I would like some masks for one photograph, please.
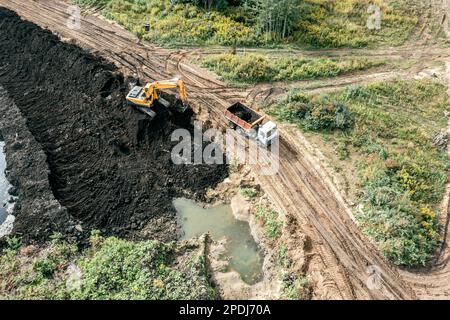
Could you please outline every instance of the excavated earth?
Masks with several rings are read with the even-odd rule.
[[[13,233],[21,235],[25,241],[45,241],[54,231],[84,239],[92,229],[97,229],[106,235],[116,235],[129,238],[153,238],[166,241],[177,238],[177,228],[172,199],[182,196],[204,201],[207,189],[214,187],[228,175],[228,167],[224,165],[173,165],[170,152],[177,142],[171,142],[171,132],[180,127],[193,132],[192,112],[178,114],[156,105],[158,116],[151,124],[147,117],[125,105],[125,95],[129,89],[131,80],[123,78],[111,64],[74,45],[61,42],[56,35],[18,17],[14,12],[0,7],[0,95],[8,95],[1,99],[0,129],[5,139],[9,181],[13,184],[19,197],[13,213],[16,217]]]

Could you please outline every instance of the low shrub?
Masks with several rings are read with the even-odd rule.
[[[284,299],[291,300],[306,300],[310,298],[311,292],[311,282],[309,278],[303,275],[299,276],[293,275],[286,275],[283,280],[282,293]]]
[[[76,245],[65,242],[60,240],[60,236],[56,235],[48,245],[46,249],[36,254],[35,249],[28,247],[25,251],[30,250],[34,253],[23,257],[21,252],[22,246],[16,244],[21,243],[14,240],[15,245],[4,250],[0,255],[0,299],[66,299],[68,296],[66,289],[63,270],[70,260],[74,258],[78,250]]]
[[[199,282],[201,275],[196,274],[196,268],[186,268],[186,273],[171,267],[174,250],[174,246],[170,244],[166,245],[155,241],[147,241],[135,243],[111,237],[104,240],[98,248],[93,249],[91,253],[77,261],[83,275],[79,289],[71,292],[71,296],[76,299],[147,299],[200,299],[208,297],[208,288],[205,283]],[[194,284],[196,289],[192,290]]]
[[[303,124],[306,129],[313,130],[320,130],[324,129],[331,130],[338,129],[343,130],[351,127],[353,122],[351,113],[348,109],[343,103],[337,102],[333,102],[329,103],[325,103],[313,104],[312,109],[307,112],[304,118]]]
[[[303,58],[283,58],[274,60],[274,69],[276,70],[276,74],[273,79],[276,80],[300,80],[314,78],[331,77],[335,77],[342,74],[366,69],[384,64],[384,61],[373,61],[363,58],[354,58],[346,60],[333,60],[329,58],[320,57],[311,59]]]
[[[352,127],[353,123],[353,117],[347,106],[341,102],[331,101],[327,99],[313,99],[311,100],[302,94],[294,90],[289,93],[286,97],[282,99],[274,106],[268,112],[280,120],[298,124],[305,129],[317,131],[320,130],[345,130]]]
[[[412,200],[410,194],[394,174],[390,174],[386,169],[381,169],[374,176],[364,180],[361,199],[362,207],[356,216],[358,222],[364,233],[371,237],[381,250],[384,256],[399,265],[425,265],[430,255],[434,253],[439,243],[439,227],[436,215],[430,208]]]
[[[286,80],[290,81],[326,77],[334,77],[346,73],[366,69],[384,64],[384,61],[372,61],[365,59],[333,60],[329,58],[296,58],[298,57],[270,58],[267,56],[256,54],[240,54],[236,55],[228,54],[223,54],[204,58],[201,63],[202,67],[207,68],[215,72],[226,80],[235,83],[253,83],[265,81],[282,81]]]
[[[256,217],[261,220],[263,224],[265,229],[265,233],[267,237],[273,239],[277,238],[281,236],[283,223],[279,219],[279,214],[274,210],[270,208],[267,208],[263,206],[258,206],[256,210]]]
[[[236,55],[228,54],[224,54],[218,56],[207,58],[202,62],[202,66],[203,66],[216,72],[221,76],[229,81],[235,82],[254,83],[268,80],[270,76],[271,71],[268,60],[265,56],[254,54],[243,55],[238,57]]]
[[[245,187],[247,188],[241,188],[241,194],[246,197],[249,198],[253,198],[257,196],[258,195],[258,191],[256,189],[252,188],[251,188]]]

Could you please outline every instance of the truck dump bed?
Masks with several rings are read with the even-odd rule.
[[[229,107],[225,112],[225,117],[239,126],[247,130],[251,129],[257,124],[261,122],[265,117],[260,115],[250,108],[239,102],[237,102]]]

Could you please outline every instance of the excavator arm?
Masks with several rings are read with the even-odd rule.
[[[151,82],[153,83],[147,83],[143,88],[139,87],[135,87],[131,90],[127,96],[128,103],[135,106],[140,110],[146,113],[152,117],[154,117],[156,114],[150,109],[154,102],[159,99],[162,104],[168,106],[168,103],[159,96],[158,90],[163,89],[169,89],[178,88],[179,94],[179,98],[183,104],[183,108],[179,108],[182,113],[187,109],[188,105],[188,101],[185,86],[183,80],[178,78],[173,79],[166,80]]]
[[[153,100],[158,99],[158,94],[157,90],[162,89],[167,89],[178,88],[180,97],[180,99],[183,103],[187,102],[187,97],[185,87],[183,80],[176,78],[174,79],[161,81],[157,81],[152,83],[148,83],[144,88],[144,92],[145,92],[147,97],[149,98],[153,97]]]

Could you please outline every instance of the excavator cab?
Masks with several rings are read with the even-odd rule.
[[[182,103],[175,106],[178,112],[185,112],[189,106],[183,80],[177,78],[168,80],[158,81],[151,83],[147,83],[144,87],[134,86],[128,94],[126,98],[129,105],[133,106],[153,119],[156,115],[155,111],[152,110],[152,106],[156,101],[168,108],[170,107],[170,103],[166,100],[159,96],[158,91],[160,89],[178,88],[179,92],[179,98]]]
[[[138,86],[134,86],[130,92],[128,94],[126,98],[127,99],[127,103],[142,112],[145,113],[153,119],[156,115],[156,113],[152,110],[150,109],[151,105],[147,104],[146,101],[147,99],[145,95],[142,87]]]

